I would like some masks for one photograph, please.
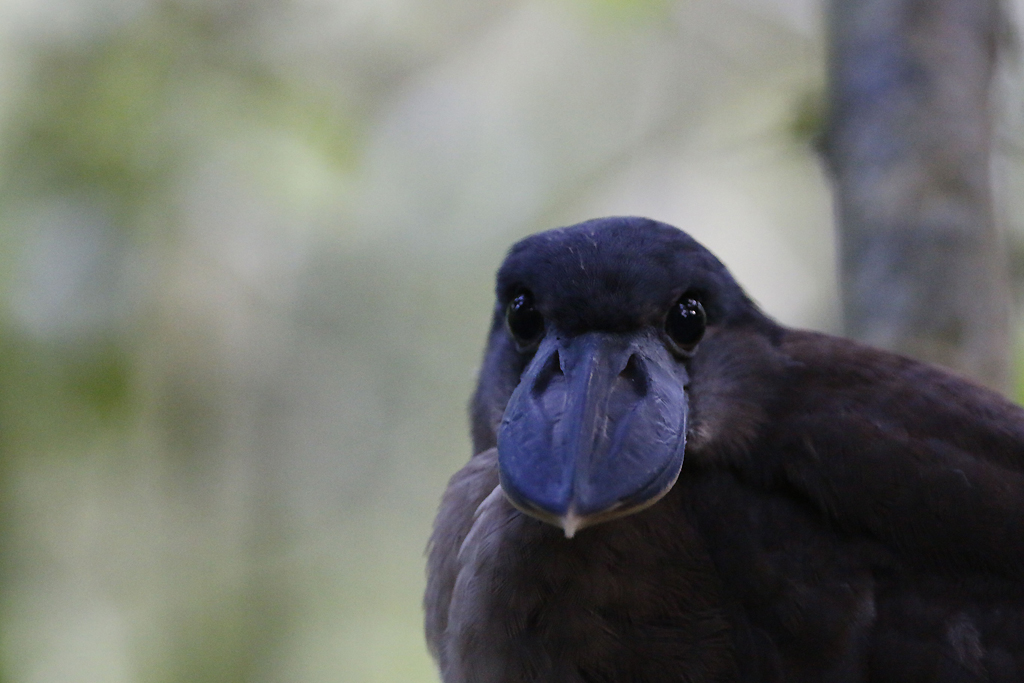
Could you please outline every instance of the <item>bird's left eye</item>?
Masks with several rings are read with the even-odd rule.
[[[544,333],[544,318],[535,308],[532,294],[525,290],[517,294],[508,305],[506,312],[506,326],[520,348],[525,349],[532,347]]]
[[[700,301],[693,296],[687,294],[682,297],[671,307],[665,322],[665,331],[669,337],[681,351],[688,353],[692,351],[703,337],[706,327],[706,313]]]

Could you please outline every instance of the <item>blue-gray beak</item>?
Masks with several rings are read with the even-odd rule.
[[[671,488],[679,474],[684,456],[687,413],[687,371],[652,331],[623,334],[591,332],[564,339],[551,334],[543,340],[508,403],[498,433],[499,472],[501,487],[510,501],[521,511],[563,528],[568,538],[585,526],[635,512],[653,504]]]

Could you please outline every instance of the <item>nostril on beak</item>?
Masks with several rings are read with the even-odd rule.
[[[637,397],[642,398],[647,394],[649,381],[649,376],[642,360],[640,360],[636,354],[631,355],[624,368],[620,373],[619,377],[627,381],[630,386]]]
[[[556,349],[548,358],[541,369],[538,373],[531,389],[531,393],[535,398],[543,394],[548,388],[554,378],[561,378],[563,374],[561,367],[559,353]]]

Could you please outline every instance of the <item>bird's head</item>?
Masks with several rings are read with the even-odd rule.
[[[710,252],[682,231],[668,225],[643,218],[603,218],[530,236],[512,247],[498,273],[494,321],[474,405],[474,436],[479,449],[497,444],[500,485],[508,499],[522,512],[561,527],[570,538],[580,528],[644,509],[659,500],[674,484],[682,466],[687,435],[691,364],[704,339],[717,328],[740,327],[764,318],[724,267]]]

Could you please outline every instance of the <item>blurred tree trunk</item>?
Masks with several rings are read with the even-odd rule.
[[[835,183],[839,235],[841,287],[846,333],[855,338],[951,368],[994,388],[1005,391],[1009,383],[1009,294],[1008,267],[993,217],[989,171],[991,127],[989,91],[996,58],[1000,14],[997,0],[831,0],[829,19],[830,61],[830,118],[825,148]]]

